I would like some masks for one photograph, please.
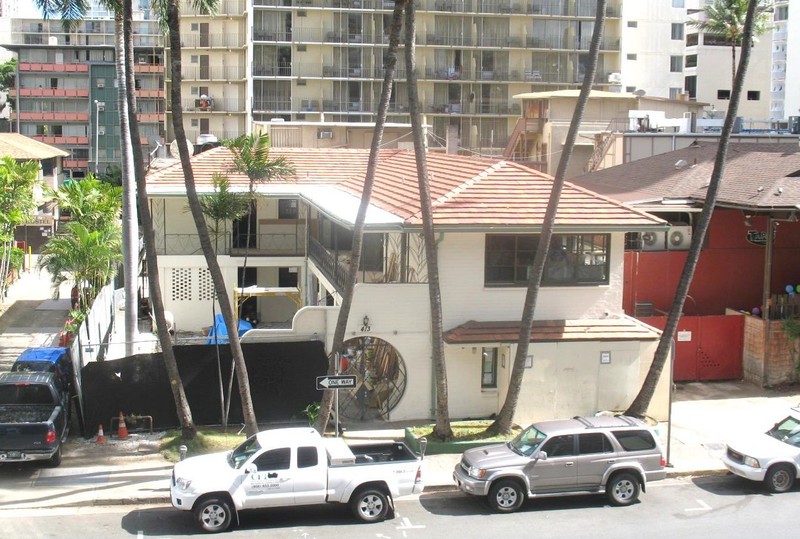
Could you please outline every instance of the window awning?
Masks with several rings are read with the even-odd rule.
[[[637,341],[656,340],[660,338],[660,331],[632,318],[622,318],[571,320],[551,320],[534,322],[531,334],[531,342],[584,341]],[[518,342],[521,325],[519,321],[469,321],[445,332],[444,337],[445,344],[514,343]]]

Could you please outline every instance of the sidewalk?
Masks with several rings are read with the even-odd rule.
[[[70,311],[70,287],[68,283],[61,286],[59,290],[58,299],[52,299],[53,291],[48,272],[40,272],[35,266],[37,257],[33,255],[33,269],[23,272],[19,279],[9,287],[7,297],[0,299],[0,371],[7,371],[18,355],[28,347],[58,346],[58,334],[63,327]]]
[[[169,504],[169,484],[172,466],[158,454],[159,433],[150,434],[131,434],[127,440],[119,440],[112,434],[105,445],[98,445],[93,440],[73,439],[67,445],[61,466],[53,469],[30,464],[20,465],[4,465],[0,477],[0,509],[93,505],[144,504]],[[730,435],[764,431],[800,402],[800,394],[758,389],[741,382],[680,385],[675,393],[671,431],[668,476],[673,477],[725,473],[719,458]],[[452,471],[460,458],[458,454],[429,455],[425,459],[426,491],[453,490]],[[402,436],[402,429],[390,429],[374,431],[350,431],[353,436],[383,438]],[[663,423],[658,429],[666,445],[667,426]]]

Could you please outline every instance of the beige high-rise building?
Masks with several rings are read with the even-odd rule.
[[[223,0],[216,17],[198,14],[187,2],[181,2],[181,27],[184,106],[187,136],[193,143],[201,134],[228,138],[246,132],[254,122],[274,119],[337,122],[373,122],[383,79],[383,69],[394,2],[390,0],[253,0]],[[449,133],[458,137],[458,146],[478,153],[500,155],[522,110],[513,96],[524,92],[577,88],[581,84],[594,22],[596,0],[422,0],[417,2],[416,31],[416,58],[421,106],[432,135],[431,145],[443,145]],[[596,87],[611,90],[620,70],[621,0],[609,0]],[[401,51],[388,121],[406,124],[409,120],[405,61]],[[168,140],[172,129],[167,121]],[[345,140],[330,143],[347,145]]]

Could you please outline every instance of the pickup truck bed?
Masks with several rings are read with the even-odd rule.
[[[69,424],[69,396],[61,391],[62,387],[53,372],[12,372],[0,374],[0,463],[39,460],[43,460],[52,466],[57,466],[61,463],[62,445],[66,440]]]

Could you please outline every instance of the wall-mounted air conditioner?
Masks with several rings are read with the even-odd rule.
[[[641,233],[640,237],[641,241],[641,249],[644,251],[666,250],[666,231],[650,231]]]
[[[105,135],[106,131],[105,126],[99,126],[98,129],[98,135]]]
[[[667,246],[669,250],[688,250],[690,246],[692,234],[692,230],[690,225],[674,225],[667,231]]]
[[[327,130],[319,130],[318,133],[318,139],[332,139],[333,137],[333,131]]]
[[[96,87],[99,88],[105,88],[105,82],[103,81],[97,81]]]

